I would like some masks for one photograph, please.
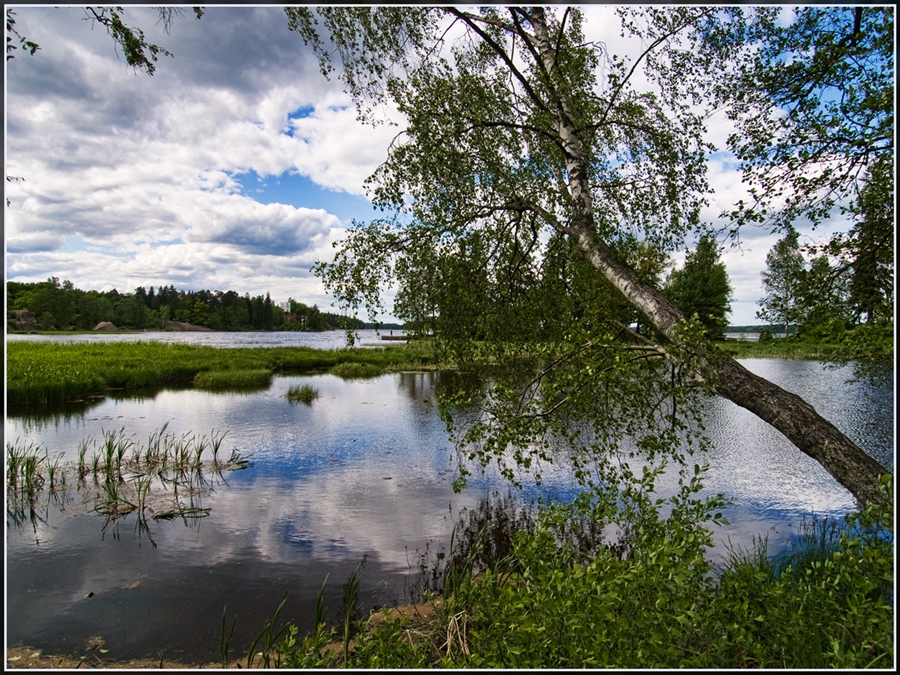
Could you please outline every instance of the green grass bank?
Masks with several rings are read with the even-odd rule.
[[[7,402],[12,405],[36,404],[40,405],[82,400],[86,397],[101,396],[113,390],[125,390],[172,385],[235,386],[252,373],[255,382],[266,379],[268,375],[321,371],[343,364],[358,364],[365,368],[387,371],[430,367],[433,363],[432,346],[426,342],[376,348],[324,350],[296,347],[222,348],[194,345],[153,342],[117,342],[98,344],[75,344],[11,341],[7,343]]]
[[[9,341],[7,345],[7,402],[12,405],[35,404],[42,405],[82,400],[87,397],[101,396],[111,391],[175,385],[190,385],[215,389],[264,385],[272,375],[330,370],[339,376],[351,378],[371,377],[386,371],[436,367],[434,343],[425,341],[374,348],[323,350],[300,347],[224,348],[150,341],[85,344]],[[779,339],[759,342],[731,340],[719,343],[719,348],[735,358],[798,358],[844,360],[863,358],[892,361],[892,349],[885,348],[880,335],[878,340],[847,345],[846,341],[821,339]]]

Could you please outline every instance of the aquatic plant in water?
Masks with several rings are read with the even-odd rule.
[[[378,377],[384,373],[384,369],[378,365],[371,363],[345,362],[334,366],[329,373],[345,379],[352,379]]]
[[[319,398],[319,391],[307,383],[302,385],[294,385],[289,388],[286,395],[287,399],[292,402],[301,402],[309,406],[315,399]]]
[[[209,435],[186,433],[179,435],[167,431],[167,423],[151,434],[145,447],[127,435],[124,428],[103,432],[99,443],[94,439],[83,440],[79,443],[77,464],[63,464],[60,458],[51,460],[47,451],[30,442],[7,443],[7,513],[13,523],[22,524],[29,513],[35,521],[38,505],[44,497],[48,500],[67,486],[67,476],[74,476],[79,491],[88,495],[87,502],[92,510],[113,521],[133,513],[146,525],[146,519],[157,521],[178,518],[198,518],[208,515],[210,510],[202,506],[201,499],[211,488],[224,479],[224,473],[250,467],[250,459],[234,447],[227,459],[221,456],[221,447],[227,432],[211,431]],[[90,462],[86,457],[92,451]]]
[[[194,378],[194,385],[201,388],[222,390],[266,387],[270,385],[272,374],[269,369],[257,368],[258,369],[220,370],[199,372]]]

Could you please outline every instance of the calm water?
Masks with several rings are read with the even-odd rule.
[[[44,341],[85,343],[115,341],[156,341],[170,343],[185,343],[221,347],[265,347],[302,346],[320,349],[339,349],[347,346],[347,336],[345,331],[335,330],[319,332],[292,332],[286,331],[264,332],[171,332],[153,331],[133,333],[89,333],[65,335],[12,334],[7,336],[7,340]],[[381,341],[381,336],[401,335],[402,331],[383,330],[379,332],[370,329],[355,331],[357,346],[389,345],[393,342]]]
[[[153,398],[108,398],[87,409],[71,409],[46,417],[7,417],[6,438],[35,441],[74,462],[80,440],[123,427],[141,443],[166,421],[173,432],[228,430],[224,446],[252,454],[253,467],[232,474],[202,502],[212,513],[196,521],[151,522],[149,533],[138,530],[132,515],[104,528],[104,517],[77,509],[77,494],[69,505],[45,509],[46,522],[7,528],[7,644],[23,643],[50,651],[78,652],[91,636],[102,636],[110,656],[125,657],[165,654],[170,658],[217,660],[216,637],[223,611],[238,618],[233,644],[243,649],[290,590],[282,617],[311,627],[315,594],[328,576],[326,602],[336,617],[344,584],[360,560],[366,556],[361,595],[370,605],[402,600],[419,551],[446,543],[457,513],[503,485],[493,474],[478,476],[460,496],[452,493],[453,450],[432,405],[439,373],[403,373],[362,381],[345,381],[330,375],[278,377],[268,390],[247,394],[213,394],[194,390],[162,391]],[[706,490],[726,493],[736,501],[726,514],[732,524],[715,532],[721,551],[727,541],[747,546],[757,534],[768,534],[775,545],[786,540],[808,514],[839,515],[853,509],[853,500],[819,465],[799,453],[780,434],[727,401],[713,400],[709,406],[707,428],[713,441]],[[891,469],[894,443],[893,386],[874,388],[864,383],[847,384],[850,369],[829,370],[814,361],[746,360],[746,367],[805,397],[828,419]],[[526,485],[522,499],[563,498],[572,491],[567,470],[544,471],[544,486]],[[321,394],[310,407],[286,401],[288,386],[310,382]],[[160,334],[182,336],[224,339],[222,334]],[[307,337],[331,336],[342,347],[344,334],[302,334]]]

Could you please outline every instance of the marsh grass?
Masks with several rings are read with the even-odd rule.
[[[148,342],[66,343],[11,341],[7,345],[7,402],[11,405],[35,404],[45,406],[57,403],[80,401],[116,390],[137,390],[179,385],[191,385],[202,372],[201,382],[222,382],[212,373],[234,371],[221,378],[239,380],[238,386],[247,386],[249,375],[237,376],[233,373],[255,373],[256,383],[268,381],[261,371],[273,374],[301,373],[325,370],[341,363],[357,362],[392,370],[434,367],[434,352],[430,344],[394,345],[382,348],[323,350],[295,347],[249,348],[219,348],[196,345]]]
[[[342,610],[343,626],[343,657],[345,664],[348,660],[349,656],[349,646],[351,635],[351,630],[355,622],[358,618],[357,600],[362,571],[365,565],[367,558],[365,554],[363,558],[352,573],[344,589],[344,594]]]
[[[266,621],[261,632],[249,646],[247,668],[253,668],[255,659],[259,656],[261,663],[260,667],[267,669],[271,668],[273,664],[273,659],[277,653],[275,649],[280,638],[289,628],[289,624],[285,623],[278,630],[274,629],[288,596],[286,591],[283,598],[278,606],[272,619]],[[260,650],[256,651],[259,645]]]
[[[292,402],[301,402],[308,406],[312,404],[313,401],[319,398],[320,394],[318,390],[309,384],[305,384],[301,385],[292,385],[288,390],[286,396],[287,399]]]
[[[79,491],[84,493],[91,510],[103,515],[111,522],[135,512],[146,528],[146,520],[196,519],[209,515],[210,509],[202,506],[202,497],[224,481],[225,473],[249,467],[251,461],[234,447],[226,460],[222,453],[222,444],[227,433],[212,430],[209,435],[186,433],[179,435],[167,431],[167,423],[151,434],[145,446],[126,434],[124,428],[103,431],[101,440],[87,439],[79,442],[77,462],[68,466],[60,458],[51,459],[46,451],[31,443],[7,443],[7,490],[8,512],[16,523],[24,522],[28,513],[34,513],[42,497],[50,498],[68,485],[67,476],[74,477]]]
[[[79,444],[78,449],[77,475],[78,479],[82,479],[91,471],[86,461],[86,457],[88,446],[88,440],[82,440]]]
[[[23,497],[26,501],[31,501],[37,493],[41,491],[46,481],[46,477],[50,465],[49,456],[39,446],[32,442],[20,446],[17,438],[16,443],[7,443],[6,451],[7,492]]]
[[[332,374],[345,379],[360,379],[377,377],[385,373],[384,369],[379,365],[372,363],[367,363],[345,362],[332,367],[329,372]]]
[[[839,344],[829,341],[807,340],[794,338],[786,339],[780,338],[766,341],[734,340],[728,340],[716,344],[722,351],[736,358],[778,358],[801,359],[819,359],[826,358],[838,352],[840,348]]]
[[[228,665],[228,657],[231,646],[231,641],[233,637],[237,621],[237,614],[233,618],[230,630],[226,632],[226,618],[227,604],[223,609],[221,624],[221,630],[217,637],[218,641],[219,652],[222,662],[222,668],[225,669]]]
[[[59,498],[59,493],[66,488],[65,472],[60,457],[51,459],[47,450],[32,442],[22,443],[17,439],[15,443],[6,442],[6,453],[7,497],[6,501],[8,522],[20,527],[29,521],[35,528],[39,522],[45,522],[47,507],[50,502],[61,503],[66,500]],[[41,503],[42,495],[46,495],[46,503]]]
[[[230,369],[224,370],[198,372],[193,381],[195,387],[206,389],[225,390],[240,390],[264,388],[271,384],[272,372],[267,369]]]

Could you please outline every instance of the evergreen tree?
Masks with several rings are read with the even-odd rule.
[[[808,268],[802,273],[797,289],[797,318],[800,325],[797,331],[805,336],[828,336],[839,337],[853,318],[849,298],[850,293],[848,284],[849,270],[838,265],[834,266],[826,255],[818,255],[811,260]]]
[[[727,325],[726,315],[731,312],[730,300],[733,290],[730,284],[726,268],[719,258],[719,251],[714,238],[705,234],[698,242],[696,250],[687,253],[684,268],[673,270],[668,278],[665,293],[678,307],[687,318],[696,315],[704,328],[706,337],[719,340],[724,339],[724,330]]]
[[[893,321],[894,241],[894,162],[892,157],[881,157],[870,169],[867,182],[860,195],[858,209],[859,221],[846,236],[846,247],[851,258],[852,274],[850,281],[850,300],[859,319],[868,323]]]

